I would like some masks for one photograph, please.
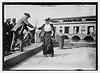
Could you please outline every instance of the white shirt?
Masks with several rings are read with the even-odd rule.
[[[45,31],[52,31],[52,29],[50,25],[51,24],[46,24],[44,28]]]

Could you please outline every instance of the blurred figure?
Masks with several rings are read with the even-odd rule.
[[[7,18],[5,23],[4,21],[3,30],[3,49],[4,53],[6,53],[10,52],[11,39],[11,23],[10,25],[11,20],[12,19],[8,18]]]
[[[43,37],[43,55],[45,55],[45,57],[48,57],[48,55],[51,55],[52,58],[54,56],[53,43],[53,39],[55,36],[55,30],[53,25],[48,22],[50,22],[50,18],[46,18],[48,19],[45,19],[45,24],[44,24],[40,27],[37,29],[41,30],[40,35],[41,36]]]
[[[25,26],[25,30],[23,32],[24,38],[23,36],[24,42],[25,47],[26,46],[31,45],[31,40],[33,36],[32,35],[32,34],[27,26]]]
[[[30,14],[28,13],[24,13],[24,17],[23,17],[20,19],[18,21],[14,27],[13,26],[12,32],[13,30],[13,35],[11,47],[11,50],[14,51],[15,43],[18,41],[16,40],[20,40],[20,51],[23,52],[23,32],[26,26],[28,26],[32,28],[34,27],[28,22],[29,17],[30,19]]]
[[[12,31],[13,28],[16,24],[16,18],[12,18],[11,29]],[[13,32],[11,31],[11,38],[13,38]]]

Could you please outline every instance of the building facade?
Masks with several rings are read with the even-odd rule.
[[[59,35],[63,35],[64,37],[64,39],[75,40],[80,40],[91,41],[95,41],[96,39],[96,16],[86,16],[82,17],[77,17],[63,18],[59,18],[51,19],[51,24],[53,24],[55,28],[56,34],[55,35],[56,41],[59,41]]]

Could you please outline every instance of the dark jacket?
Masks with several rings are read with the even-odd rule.
[[[11,25],[9,23],[5,22],[4,21],[3,28],[3,42],[9,41],[10,44],[10,41],[8,40],[10,40],[12,35],[11,30]]]
[[[11,23],[11,29],[17,24],[15,23]]]
[[[4,21],[3,30],[3,34],[7,35],[5,34],[8,33],[8,35],[11,34],[11,25],[9,23],[5,22]]]

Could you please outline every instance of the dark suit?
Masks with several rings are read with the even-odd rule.
[[[20,51],[23,51],[23,32],[26,26],[28,26],[32,28],[34,27],[29,23],[27,18],[26,17],[22,17],[22,18],[18,20],[17,24],[13,27],[12,32],[13,30],[13,37],[11,47],[12,50],[14,50],[14,47],[17,40],[18,38],[20,41]]]
[[[11,25],[9,23],[5,22],[4,21],[3,28],[3,47],[4,53],[6,51],[10,51],[11,39],[12,41],[11,32]]]
[[[15,23],[11,23],[11,29],[17,24]]]

